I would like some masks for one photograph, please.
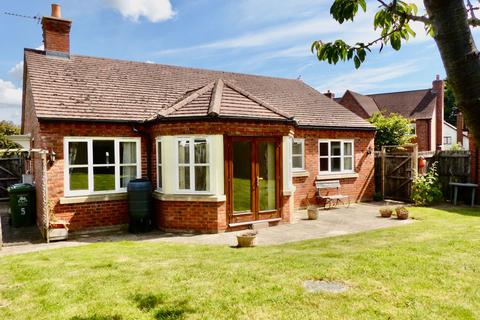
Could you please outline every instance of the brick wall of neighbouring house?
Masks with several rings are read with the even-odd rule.
[[[296,188],[295,195],[295,208],[304,207],[310,203],[317,203],[315,195],[316,194],[315,181],[318,174],[319,161],[318,158],[318,139],[354,139],[355,171],[359,176],[355,178],[347,178],[339,179],[341,184],[340,193],[345,195],[349,195],[352,201],[364,201],[371,200],[375,191],[374,172],[374,131],[369,131],[313,130],[295,129],[295,137],[301,138],[305,138],[305,168],[309,175],[306,177],[294,177],[293,181]],[[336,192],[336,190],[323,190],[323,192]],[[367,148],[371,148],[372,153],[367,154]]]
[[[416,138],[413,142],[418,144],[418,150],[421,151],[428,151],[435,150],[435,146],[433,146],[431,142],[432,140],[432,134],[431,121],[426,119],[419,119],[415,121],[416,125]]]
[[[370,117],[369,116],[367,112],[365,111],[363,107],[358,104],[357,100],[353,97],[349,91],[347,91],[341,99],[340,104],[349,110],[353,112],[362,118],[366,119]]]

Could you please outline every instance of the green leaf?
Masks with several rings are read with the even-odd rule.
[[[355,54],[354,60],[355,68],[358,69],[360,67],[361,63],[361,62],[358,56],[356,55]]]

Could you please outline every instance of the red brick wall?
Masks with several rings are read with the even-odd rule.
[[[374,131],[369,131],[315,130],[295,129],[295,137],[301,138],[305,138],[305,168],[309,175],[308,177],[294,177],[293,181],[296,188],[295,195],[295,208],[304,207],[310,203],[317,203],[315,196],[316,192],[315,181],[318,174],[318,139],[354,139],[355,172],[359,175],[357,178],[340,179],[340,194],[349,195],[352,201],[371,200],[375,191],[374,172]],[[372,153],[367,155],[366,149],[371,148]],[[330,190],[324,190],[325,193]]]
[[[431,143],[432,138],[432,134],[431,121],[426,119],[419,119],[415,121],[416,125],[416,133],[417,137],[416,138],[413,142],[418,144],[418,150],[421,151],[428,151],[435,150],[435,148]]]
[[[75,122],[47,122],[41,121],[40,127],[41,140],[38,147],[47,148],[56,152],[56,162],[48,168],[48,195],[52,210],[52,214],[57,218],[64,219],[71,222],[70,227],[73,231],[90,227],[115,225],[126,223],[128,215],[127,201],[88,202],[90,203],[63,205],[59,203],[60,198],[64,196],[64,137],[69,136],[110,137],[139,137],[139,135],[133,132],[131,126],[126,124],[97,123]],[[146,177],[146,142],[143,138],[141,143],[142,159],[142,176]]]
[[[318,138],[355,138],[355,167],[360,177],[351,179],[342,179],[342,193],[351,195],[353,201],[370,199],[374,193],[373,172],[373,153],[367,156],[365,151],[369,145],[373,148],[373,131],[359,131],[307,130],[295,128],[289,124],[248,122],[224,122],[214,120],[208,121],[165,123],[157,123],[148,128],[154,142],[156,136],[186,134],[223,134],[245,136],[283,136],[294,133],[296,137],[304,137],[306,141],[306,151],[307,169],[310,173],[309,178],[295,178],[294,182],[297,190],[294,203],[296,207],[302,205],[307,193],[314,190],[313,183],[318,170],[317,143]],[[123,200],[74,204],[60,204],[59,199],[64,196],[64,166],[63,141],[65,136],[138,137],[127,124],[66,122],[42,122],[35,127],[35,118],[26,120],[25,132],[36,132],[35,146],[56,151],[56,162],[48,168],[49,190],[49,197],[55,217],[70,221],[72,230],[77,230],[100,226],[123,224],[128,222],[128,214],[127,202]],[[224,231],[227,227],[226,206],[225,202],[184,202],[155,200],[157,224],[160,228],[207,232]],[[285,222],[289,221],[289,196],[283,196],[282,219]],[[146,176],[146,140],[142,138],[142,175]],[[152,183],[155,184],[155,154],[155,145],[152,151]]]
[[[349,110],[353,112],[362,118],[366,119],[370,117],[369,116],[367,112],[358,104],[357,100],[353,97],[349,91],[347,91],[341,99],[339,103],[340,104]]]
[[[437,80],[433,81],[432,85],[432,89],[436,94],[436,100],[435,115],[434,113],[435,119],[435,145],[431,147],[434,150],[441,150],[441,145],[443,145],[443,132],[444,110],[444,83],[437,75]]]
[[[175,201],[162,201],[154,199],[154,210],[156,223],[158,228],[169,231],[172,230],[178,230],[191,232],[214,233],[223,231],[227,229],[226,212],[226,206],[225,202],[197,202]]]
[[[70,52],[70,41],[69,36],[71,25],[71,21],[66,20],[47,17],[44,17],[42,21],[43,36],[44,42],[44,46],[46,51],[56,51],[68,53]]]

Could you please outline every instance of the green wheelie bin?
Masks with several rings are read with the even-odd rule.
[[[11,186],[7,188],[9,195],[10,199],[9,201],[11,217],[11,223],[13,227],[22,227],[31,226],[35,225],[36,221],[36,213],[35,206],[36,208],[35,195],[35,188],[33,185],[24,183],[19,183]]]

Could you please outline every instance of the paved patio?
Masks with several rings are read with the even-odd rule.
[[[342,208],[320,211],[318,220],[307,220],[305,210],[297,211],[297,217],[295,223],[260,229],[257,236],[257,245],[269,245],[350,234],[371,230],[409,224],[414,220],[402,220],[380,218],[377,211],[384,203],[363,203],[361,204],[354,204],[349,208]],[[100,233],[77,235],[66,241],[50,243],[38,243],[36,236],[31,242],[27,239],[13,243],[4,243],[5,247],[0,250],[0,256],[58,248],[85,245],[91,243],[121,241],[137,241],[156,242],[160,241],[174,243],[236,246],[236,235],[245,231],[231,232],[219,234],[189,234],[167,233],[159,231],[136,235],[121,231]]]

